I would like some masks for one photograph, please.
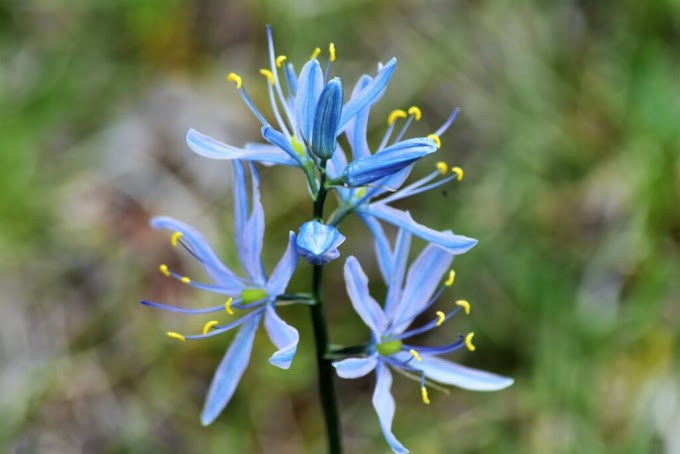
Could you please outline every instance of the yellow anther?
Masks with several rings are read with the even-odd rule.
[[[419,121],[421,119],[422,115],[421,111],[418,107],[414,106],[411,106],[408,110],[408,114],[413,115],[415,121]]]
[[[174,338],[184,342],[186,340],[185,336],[182,335],[176,332],[168,332],[166,333],[168,337]]]
[[[465,314],[468,315],[470,314],[471,307],[470,303],[466,300],[457,300],[456,303],[456,305],[461,306],[464,310]]]
[[[451,171],[457,175],[457,180],[460,181],[463,179],[464,173],[461,167],[454,167],[450,169],[452,170]]]
[[[234,313],[231,307],[231,306],[233,299],[234,298],[230,298],[226,301],[225,305],[225,309],[226,311],[229,315],[233,315]]]
[[[203,330],[203,334],[205,335],[209,332],[212,327],[218,324],[218,321],[212,320],[213,321],[208,321],[204,326]]]
[[[281,55],[277,57],[275,61],[277,67],[280,68],[282,67],[282,63],[288,58],[284,55]]]
[[[437,148],[438,150],[441,146],[441,141],[439,137],[437,135],[433,134],[430,134],[426,137],[429,138],[435,142]]]
[[[161,264],[159,267],[160,272],[166,276],[168,277],[172,274],[169,271],[168,266],[164,264]]]
[[[455,276],[456,274],[454,270],[450,270],[449,273],[447,281],[445,282],[445,286],[449,287],[452,286],[455,280]]]
[[[318,57],[318,56],[321,52],[321,49],[318,47],[316,47],[313,51],[310,57],[310,59],[314,59]]]
[[[336,60],[336,51],[334,43],[330,43],[329,46],[330,61],[333,62]]]
[[[173,247],[176,247],[178,243],[178,241],[183,235],[183,233],[178,231],[176,233],[175,231],[171,237],[171,243]]]
[[[266,69],[260,69],[260,74],[261,74],[268,78],[270,84],[273,86],[275,85],[275,79],[273,74],[270,70]]]
[[[387,122],[388,125],[392,125],[398,118],[405,118],[408,116],[406,112],[404,110],[400,109],[395,109],[389,114]]]
[[[185,276],[180,279],[182,283],[187,284],[189,284],[191,282],[190,278],[189,278]]]
[[[418,353],[415,349],[410,349],[409,352],[415,360],[419,362],[423,360],[422,359]]]
[[[238,89],[240,89],[242,85],[242,80],[240,76],[235,73],[229,73],[226,78],[228,82],[235,82],[237,90]]]
[[[430,404],[430,400],[428,395],[427,388],[423,386],[422,388],[421,386],[421,394],[422,400],[424,404],[428,405]]]
[[[473,345],[472,341],[473,335],[474,337],[474,332],[469,332],[465,337],[465,344],[469,351],[474,351],[476,347]]]
[[[437,310],[436,315],[438,318],[436,325],[437,327],[441,326],[443,322],[444,322],[446,317],[444,312],[440,311],[438,311]]]
[[[436,163],[437,170],[438,169],[442,175],[445,175],[448,171],[448,166],[445,161],[440,161]]]

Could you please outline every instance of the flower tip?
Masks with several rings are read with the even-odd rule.
[[[324,265],[341,256],[337,248],[347,239],[335,227],[326,225],[315,220],[304,223],[301,227],[299,235],[295,239],[297,252],[301,256],[308,262],[314,265]]]

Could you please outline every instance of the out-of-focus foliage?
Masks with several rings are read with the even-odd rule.
[[[258,138],[257,123],[222,76],[239,71],[255,99],[266,101],[266,86],[257,69],[266,65],[264,24],[272,22],[278,50],[301,65],[313,48],[334,41],[338,50],[337,73],[346,83],[394,55],[400,60],[392,85],[372,115],[371,137],[377,144],[390,110],[417,104],[425,113],[416,130],[427,134],[436,128],[456,104],[463,110],[437,156],[465,169],[465,180],[402,204],[424,223],[481,239],[478,246],[456,260],[457,282],[446,298],[464,297],[474,303],[471,316],[454,320],[454,330],[476,332],[477,351],[454,357],[461,362],[515,377],[516,385],[502,393],[431,393],[432,405],[422,406],[417,386],[405,379],[395,379],[396,433],[413,452],[600,453],[680,452],[680,393],[678,363],[680,309],[680,4],[677,0],[604,2],[340,1],[43,1],[31,0],[0,3],[0,311],[0,452],[321,452],[324,440],[316,392],[310,327],[306,307],[290,307],[281,313],[301,330],[301,348],[290,372],[279,371],[266,363],[274,347],[258,335],[250,368],[227,412],[210,428],[200,427],[198,415],[209,380],[228,338],[178,345],[163,335],[164,330],[197,331],[205,321],[176,317],[138,306],[141,297],[177,304],[216,304],[209,297],[168,281],[156,269],[161,261],[196,274],[172,249],[164,235],[147,227],[150,214],[170,214],[203,228],[232,263],[229,166],[194,156],[183,143],[184,132],[192,126],[234,145]],[[298,228],[311,211],[303,180],[295,170],[264,169],[262,189],[271,235],[264,251],[270,264],[284,250],[286,230]],[[383,452],[386,448],[370,403],[373,378],[338,382],[347,452]],[[344,296],[339,261],[330,264],[329,300],[332,338],[337,343],[363,342],[367,334]],[[370,268],[369,238],[361,224],[347,223],[340,229],[348,238],[340,253],[358,253]],[[302,264],[292,286],[305,291],[309,268]],[[436,158],[421,163],[420,173],[428,172]]]

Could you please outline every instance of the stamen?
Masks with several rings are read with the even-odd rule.
[[[476,347],[473,345],[472,341],[473,335],[474,337],[474,332],[469,332],[465,337],[465,344],[469,351],[475,351]]]
[[[234,313],[234,312],[231,307],[232,301],[233,303],[233,298],[229,298],[225,303],[225,308],[226,312],[230,315],[233,315]]]
[[[183,233],[178,231],[175,231],[171,237],[171,243],[173,247],[176,247],[178,243],[178,241],[183,235]]]
[[[430,401],[428,395],[427,388],[424,386],[422,386],[421,389],[421,394],[422,400],[424,404],[429,405],[430,403]]]
[[[268,78],[269,81],[272,86],[276,85],[274,76],[272,72],[273,71],[271,71],[267,69],[260,69],[260,74],[261,74]]]
[[[449,287],[453,285],[455,278],[455,271],[450,269],[447,281],[445,282],[445,286]]]
[[[430,134],[426,137],[429,138],[435,142],[437,149],[441,148],[441,141],[439,137],[435,134]]]
[[[204,336],[205,335],[209,332],[212,327],[218,324],[218,321],[213,320],[208,322],[204,325],[203,332]]]
[[[405,118],[408,116],[406,112],[404,110],[400,109],[395,109],[389,114],[387,122],[388,125],[392,125],[398,118]]]
[[[470,314],[471,307],[470,303],[466,300],[457,300],[456,303],[456,305],[463,307],[465,314],[468,315]]]
[[[440,161],[436,163],[436,166],[439,171],[440,171],[441,175],[445,175],[448,171],[448,166],[445,161]]]
[[[166,333],[168,337],[174,338],[184,342],[186,340],[185,336],[182,335],[176,332],[168,332]]]
[[[329,46],[330,61],[333,62],[336,60],[336,51],[334,43],[330,43]]]
[[[277,68],[281,68],[282,66],[283,61],[284,61],[288,58],[284,55],[281,55],[277,57],[275,61]]]
[[[411,106],[408,110],[408,114],[413,115],[415,120],[415,121],[419,121],[421,119],[422,115],[421,111],[418,107],[414,106]]]
[[[457,175],[457,180],[460,181],[463,179],[464,173],[461,167],[454,167],[450,169],[452,170],[451,171]]]
[[[420,362],[423,360],[415,349],[410,349],[409,352],[416,361]]]
[[[240,90],[242,85],[242,80],[240,76],[235,73],[232,72],[227,75],[226,80],[230,82],[235,82],[236,86],[236,88]]]
[[[442,325],[446,318],[446,317],[445,313],[441,311],[437,311],[436,314],[438,318],[436,325],[438,327]]]
[[[312,53],[309,60],[317,58],[320,53],[321,53],[321,49],[318,47],[316,47]]]
[[[185,276],[183,276],[180,280],[181,282],[185,284],[189,284],[191,282],[190,278],[189,278]]]
[[[170,277],[171,275],[167,265],[165,264],[161,264],[159,267],[160,272],[164,274],[165,276]]]

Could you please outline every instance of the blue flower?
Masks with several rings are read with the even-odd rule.
[[[440,277],[446,274],[453,259],[452,255],[433,245],[428,245],[405,272],[410,247],[411,235],[400,229],[385,278],[388,287],[384,309],[369,295],[368,280],[356,258],[350,256],[345,263],[344,273],[348,294],[356,311],[371,330],[371,338],[365,357],[346,359],[333,363],[339,376],[345,378],[357,378],[376,370],[377,381],[372,401],[377,413],[384,436],[395,453],[409,452],[395,437],[391,429],[395,408],[395,403],[390,391],[392,382],[391,368],[419,378],[423,403],[429,403],[426,385],[431,381],[460,387],[468,390],[487,391],[498,390],[511,386],[513,379],[462,366],[437,356],[463,348],[474,350],[471,333],[465,336],[459,335],[451,344],[438,347],[425,347],[408,344],[408,339],[436,328],[462,309],[469,314],[470,306],[468,302],[459,299],[457,308],[447,314],[438,311],[435,319],[421,327],[407,330],[414,320],[433,304],[447,286],[453,283],[452,270],[445,285],[439,285]]]
[[[335,227],[326,225],[314,220],[303,224],[297,237],[297,253],[310,263],[314,265],[325,265],[331,261],[339,257],[340,254],[337,248],[345,241],[346,237],[339,232]]]
[[[227,311],[228,315],[242,311],[246,314],[226,325],[213,320],[206,323],[202,334],[184,335],[169,331],[168,336],[183,340],[193,340],[216,336],[237,327],[241,327],[215,372],[201,416],[202,424],[207,425],[213,422],[229,402],[248,363],[256,330],[262,318],[271,342],[279,349],[268,359],[272,365],[288,370],[295,355],[299,339],[298,331],[280,318],[275,311],[275,300],[284,293],[297,263],[296,235],[290,231],[287,249],[270,276],[266,276],[261,258],[264,229],[264,214],[259,195],[259,176],[254,166],[250,163],[252,203],[249,202],[245,168],[239,161],[233,161],[234,187],[234,218],[236,242],[239,260],[246,273],[245,277],[239,276],[223,264],[201,234],[190,226],[168,217],[156,217],[150,222],[154,228],[171,230],[172,234],[171,241],[174,246],[180,245],[201,263],[212,283],[200,283],[172,271],[165,265],[159,266],[162,273],[193,287],[226,296],[227,302],[217,306],[198,309],[189,309],[171,306],[149,301],[141,301],[145,305],[171,311],[190,314],[201,314]]]

